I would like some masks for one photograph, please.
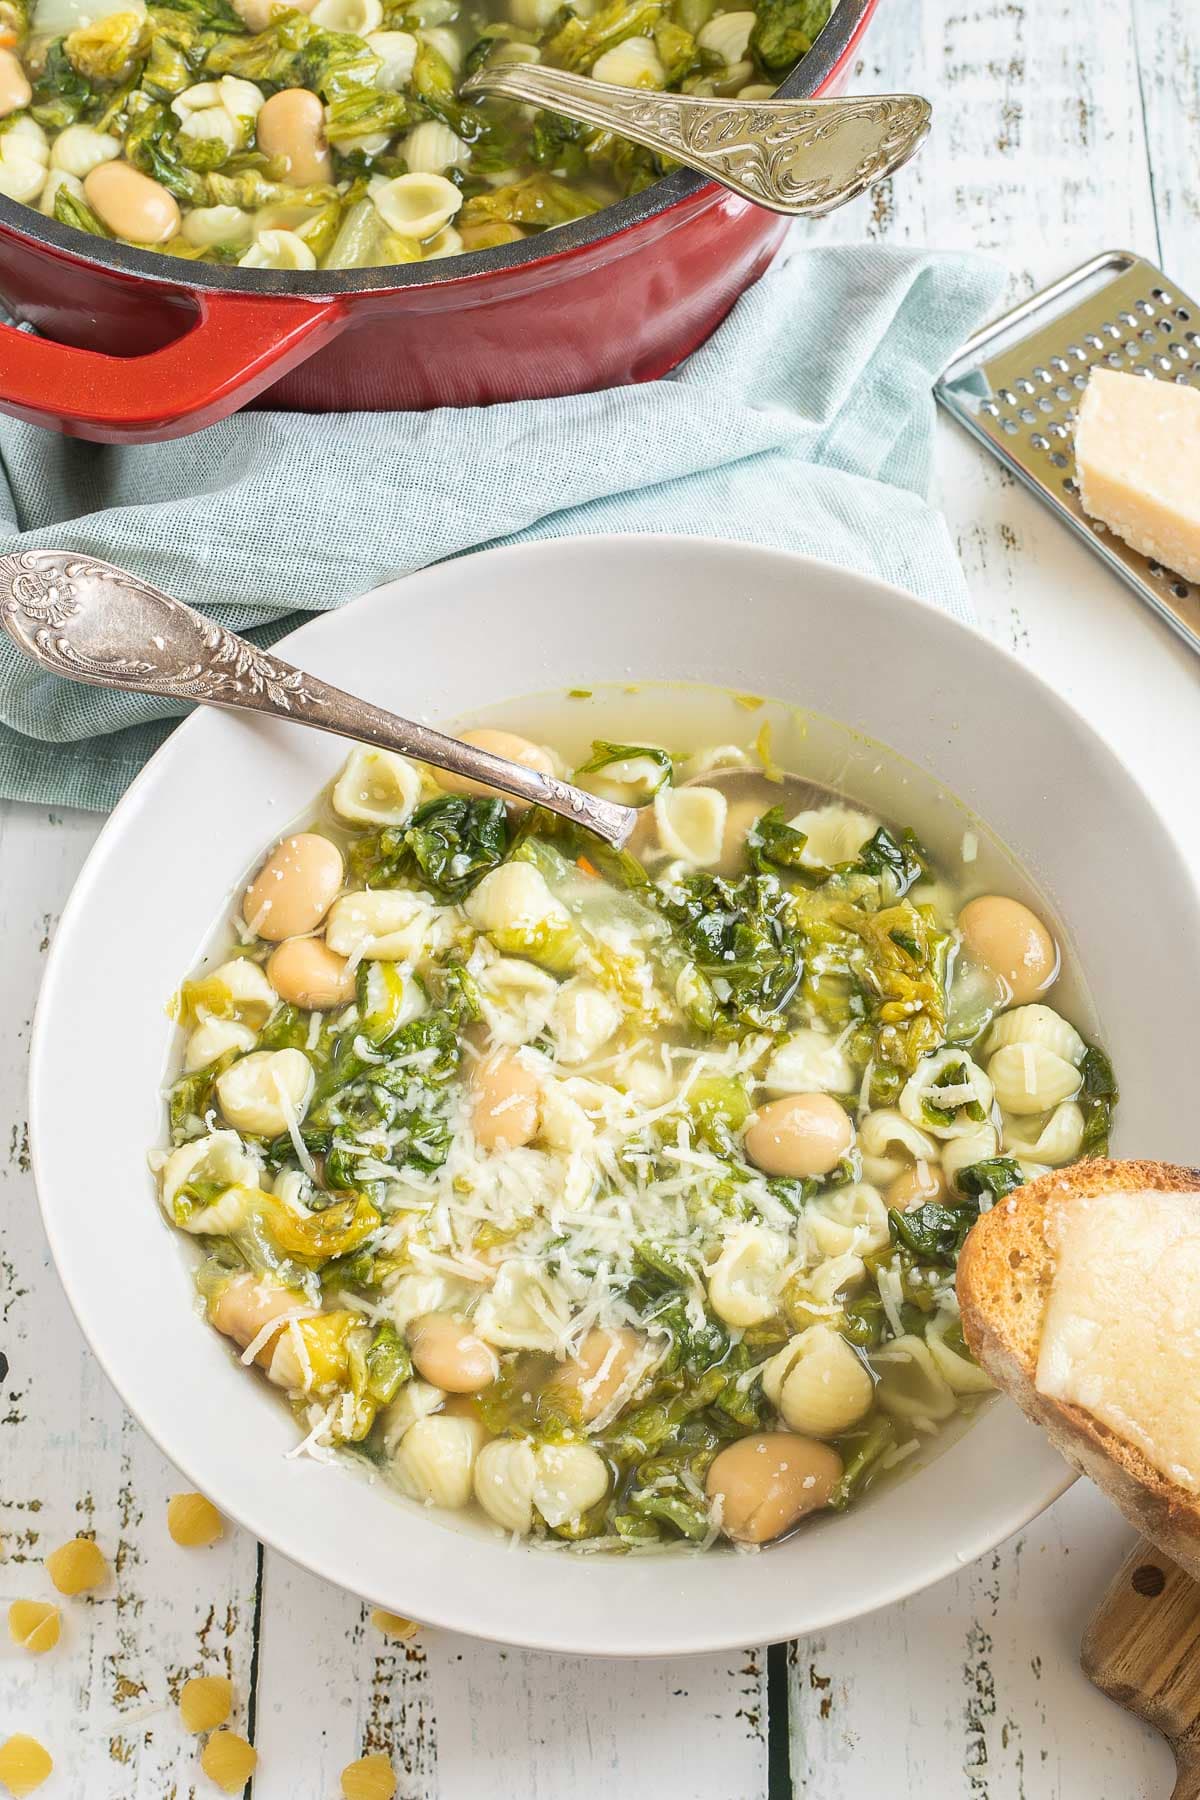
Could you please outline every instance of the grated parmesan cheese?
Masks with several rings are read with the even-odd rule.
[[[285,1326],[298,1319],[314,1316],[318,1309],[311,1307],[299,1307],[290,1311],[274,1315],[260,1329],[251,1340],[242,1353],[240,1359],[245,1366],[251,1365],[265,1345]],[[297,1338],[301,1334],[294,1334]]]

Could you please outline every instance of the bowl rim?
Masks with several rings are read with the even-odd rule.
[[[627,1657],[700,1655],[733,1650],[750,1641],[777,1641],[824,1630],[914,1595],[984,1555],[1035,1518],[1074,1482],[1075,1474],[1032,1426],[1021,1426],[1029,1434],[1030,1484],[1002,1512],[962,1519],[918,1569],[883,1578],[869,1593],[789,1622],[786,1582],[757,1638],[716,1622],[706,1628],[699,1644],[694,1628],[674,1637],[655,1636],[652,1645],[623,1640],[588,1646],[567,1630],[525,1627],[515,1615],[502,1629],[480,1624],[465,1605],[416,1608],[430,1624],[494,1642],[562,1653]],[[470,580],[476,560],[531,563],[565,554],[586,557],[635,546],[640,556],[687,547],[703,552],[786,564],[796,580],[832,574],[871,590],[875,600],[921,611],[934,632],[972,646],[1014,670],[1045,706],[1085,739],[1102,768],[1126,782],[1157,827],[1182,892],[1200,920],[1200,882],[1141,781],[1077,709],[1009,649],[966,622],[890,582],[817,558],[719,538],[658,533],[616,533],[569,539],[545,539],[483,551],[422,572]],[[158,780],[158,766],[166,748],[197,728],[202,708],[183,722],[135,779],[97,837],[64,907],[48,957],[31,1033],[29,1088],[31,1156],[39,1207],[58,1277],[89,1347],[127,1409],[172,1463],[203,1492],[211,1486],[189,1450],[186,1432],[151,1428],[113,1370],[96,1325],[96,1313],[80,1290],[66,1238],[71,1206],[46,1199],[51,1088],[45,1071],[55,1052],[51,1035],[59,1008],[60,971],[75,927],[109,855],[133,823],[142,793]],[[344,1590],[349,1586],[334,1549],[329,1555],[297,1552],[271,1518],[213,1492],[219,1508],[274,1551]],[[347,608],[312,618],[273,647],[286,652],[337,627]],[[395,1606],[394,1598],[356,1582],[349,1589],[376,1603]],[[370,589],[364,601],[401,585],[411,576]],[[1003,1399],[998,1402],[1018,1423],[1017,1409]],[[671,1558],[634,1559],[651,1565]]]
[[[641,239],[629,236],[657,216],[678,212],[680,220],[708,206],[723,192],[718,185],[682,167],[600,211],[518,242],[425,262],[360,269],[299,271],[261,270],[188,261],[113,240],[99,240],[0,194],[0,240],[14,236],[76,264],[122,273],[169,289],[313,299],[346,297],[358,293],[478,283],[481,278],[511,270],[541,270],[540,282],[554,280],[560,265],[612,239],[620,256],[629,253]],[[851,54],[881,0],[839,0],[813,46],[777,91],[780,98],[819,96]],[[729,197],[734,205],[748,209],[752,203]]]

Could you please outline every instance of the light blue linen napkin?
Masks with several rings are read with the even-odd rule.
[[[970,606],[944,521],[926,500],[932,470],[933,378],[999,294],[1000,271],[977,258],[868,246],[800,248],[746,294],[711,340],[666,380],[561,400],[416,414],[301,414],[252,410],[172,444],[116,448],[75,442],[15,421],[0,421],[0,549],[56,547],[111,559],[268,645],[310,613],[336,608],[383,581],[482,545],[572,534],[653,531],[724,536],[811,554],[897,583],[965,618]],[[108,809],[186,707],[72,684],[40,673],[0,639],[0,797]]]

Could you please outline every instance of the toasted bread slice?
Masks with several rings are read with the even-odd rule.
[[[1101,1487],[1136,1527],[1192,1575],[1200,1579],[1200,1494],[1165,1475],[1138,1444],[1079,1406],[1048,1396],[1037,1387],[1039,1353],[1057,1265],[1055,1241],[1066,1221],[1053,1215],[1104,1194],[1151,1192],[1200,1211],[1200,1170],[1152,1162],[1091,1159],[1032,1181],[1002,1200],[971,1229],[958,1262],[957,1285],[964,1335],[977,1361],[1047,1433],[1062,1456]],[[1195,1331],[1200,1334],[1200,1291],[1196,1292]]]

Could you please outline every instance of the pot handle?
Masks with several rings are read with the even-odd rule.
[[[183,435],[225,418],[310,355],[340,329],[345,316],[340,302],[196,291],[197,312],[195,323],[168,344],[141,356],[116,356],[54,342],[0,321],[0,412],[89,441],[116,443],[156,442]]]

